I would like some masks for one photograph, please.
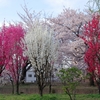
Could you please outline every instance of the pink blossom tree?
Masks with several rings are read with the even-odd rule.
[[[53,18],[49,18],[49,25],[53,28],[56,33],[56,38],[59,39],[60,44],[59,53],[59,57],[58,61],[60,64],[64,64],[68,66],[78,66],[79,68],[84,70],[86,68],[85,65],[83,58],[83,56],[85,51],[85,47],[86,47],[83,40],[79,38],[79,35],[81,35],[83,26],[91,17],[90,15],[79,11],[78,10],[68,9],[65,8],[62,13],[57,16],[58,17]]]

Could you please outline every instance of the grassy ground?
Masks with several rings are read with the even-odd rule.
[[[42,97],[38,96],[40,95],[34,94],[29,94],[15,95],[5,95],[1,94],[0,96],[0,100],[70,100],[68,96],[67,95],[59,94],[46,94]],[[100,95],[98,94],[86,94],[84,95],[78,95],[76,96],[76,100],[100,100]]]

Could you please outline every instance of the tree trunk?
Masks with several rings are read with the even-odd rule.
[[[49,89],[49,95],[51,92],[51,86],[52,86],[50,82]]]
[[[8,72],[7,74],[10,78],[11,83],[12,87],[12,94],[14,94],[14,80],[13,82],[12,78]]]
[[[71,94],[68,94],[70,98],[70,100],[73,100]]]
[[[12,94],[14,94],[14,84],[12,80],[11,79],[12,89]]]
[[[52,87],[51,82],[51,71],[50,74],[50,79],[49,83],[50,81],[49,86],[49,95],[51,92],[51,85]]]
[[[70,99],[71,100],[73,100],[71,94],[72,93],[70,93],[68,88],[67,87],[65,92],[68,94],[68,95]]]
[[[98,86],[99,93],[100,95],[100,83]]]
[[[42,86],[38,85],[39,89],[39,92],[40,96],[43,96],[43,91]]]
[[[17,79],[16,86],[16,94],[20,95],[19,94],[19,81]]]
[[[43,96],[43,89],[41,89],[40,92],[40,96]]]
[[[90,86],[95,86],[93,76],[91,75],[89,80],[90,82]]]
[[[96,81],[98,87],[98,91],[100,95],[100,77],[98,81],[97,79]]]

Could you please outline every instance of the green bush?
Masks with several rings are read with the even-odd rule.
[[[63,85],[63,88],[66,94],[68,94],[70,98],[70,100],[75,100],[76,96],[76,87],[79,85],[81,78],[82,73],[81,72],[77,67],[70,67],[72,68],[62,69],[60,70],[58,76],[60,79]]]

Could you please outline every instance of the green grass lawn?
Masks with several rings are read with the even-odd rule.
[[[32,94],[34,95],[30,94],[26,94],[16,95],[12,95],[0,94],[0,100],[70,100],[68,96],[63,94],[46,94],[42,96],[44,97],[41,97],[37,94]],[[98,94],[86,94],[82,95],[76,95],[76,100],[100,100],[100,95]]]

